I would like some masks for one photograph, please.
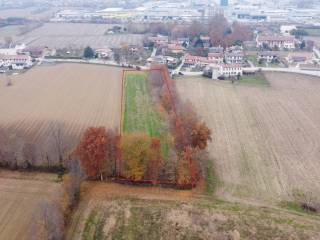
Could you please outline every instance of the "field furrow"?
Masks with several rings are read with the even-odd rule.
[[[237,84],[233,85],[228,82],[219,82],[203,78],[183,78],[176,81],[180,95],[191,101],[212,130],[213,134],[213,140],[209,147],[211,159],[215,162],[217,172],[223,183],[221,193],[227,196],[240,197],[268,200],[277,200],[286,198],[291,196],[294,190],[311,191],[320,197],[320,150],[319,146],[320,142],[320,111],[317,105],[319,101],[320,79],[294,74],[269,73],[265,75],[272,86],[254,86]]]

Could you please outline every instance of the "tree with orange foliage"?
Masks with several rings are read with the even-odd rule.
[[[191,133],[191,146],[194,148],[198,148],[202,150],[203,150],[207,147],[208,141],[210,141],[212,140],[211,135],[211,131],[204,122],[200,123],[196,123],[193,127]]]
[[[154,137],[151,139],[150,152],[150,159],[148,163],[146,175],[147,180],[148,179],[158,179],[159,177],[159,175],[163,165],[163,160],[161,154],[161,145],[160,138],[158,137]]]
[[[81,164],[87,175],[94,178],[100,177],[102,182],[104,174],[106,171],[107,161],[106,157],[108,154],[107,144],[109,139],[107,133],[106,129],[104,127],[100,127],[96,128],[92,127],[87,129],[83,135],[79,144],[76,149],[76,153],[80,158]]]
[[[124,168],[126,177],[132,179],[136,180],[140,180],[144,178],[150,159],[151,152],[150,149],[151,139],[147,134],[141,133],[133,133],[131,134],[127,134],[122,137],[121,144],[121,156],[122,160],[125,164]]]
[[[194,179],[194,173],[191,168],[192,168],[192,165],[193,157],[195,150],[190,147],[186,147],[180,154],[178,158],[176,170],[176,182],[179,183],[191,183]]]

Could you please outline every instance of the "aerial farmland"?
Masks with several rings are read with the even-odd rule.
[[[124,33],[120,34],[108,34],[108,29],[112,28],[113,24],[106,24],[62,23],[46,23],[41,26],[25,34],[14,37],[14,40],[19,43],[24,43],[30,46],[36,47],[41,46],[46,46],[52,48],[66,48],[70,47],[79,48],[84,48],[87,46],[91,46],[95,48],[110,47],[118,47],[123,44],[134,45],[141,45],[144,35]]]
[[[296,189],[301,189],[319,194],[320,173],[319,157],[319,129],[318,125],[320,114],[318,107],[320,82],[318,78],[284,73],[266,73],[265,75],[270,86],[264,85],[241,84],[233,85],[229,83],[211,81],[200,78],[183,78],[176,81],[180,94],[191,101],[213,130],[213,140],[210,146],[210,159],[215,163],[223,183],[221,194],[231,198],[254,198],[262,200],[274,200],[285,199],[291,196]]]
[[[0,88],[1,96],[0,111],[7,113],[1,117],[1,128],[12,131],[26,140],[38,142],[47,151],[51,141],[49,135],[55,131],[57,127],[67,136],[71,148],[77,141],[80,135],[84,129],[90,126],[107,126],[113,128],[119,128],[121,80],[122,70],[119,68],[90,65],[68,64],[61,64],[53,66],[43,66],[35,68],[23,74],[10,77],[14,85],[9,88],[5,86],[6,76],[1,76],[1,84]]]
[[[118,0],[0,0],[0,240],[320,240],[320,9],[319,0],[242,1]]]
[[[316,192],[319,187],[317,157],[317,123],[318,119],[317,100],[318,78],[289,74],[269,73],[265,75],[268,84],[263,84],[219,82],[197,77],[181,77],[175,80],[180,96],[195,106],[199,114],[213,130],[213,140],[209,147],[209,158],[215,168],[210,168],[210,176],[218,176],[220,184],[216,185],[218,197],[230,201],[254,202],[256,204],[271,203],[276,205],[283,201],[291,199],[294,189],[303,189]],[[145,72],[131,71],[124,75],[121,68],[83,64],[59,64],[39,66],[22,74],[11,76],[12,86],[5,86],[8,76],[1,76],[0,99],[0,111],[5,112],[0,121],[1,128],[16,133],[16,137],[28,139],[45,149],[52,144],[50,138],[56,126],[61,127],[64,134],[71,136],[70,142],[73,147],[79,140],[81,134],[88,126],[105,126],[116,129],[122,128],[123,133],[143,130],[155,135],[164,130],[163,126],[145,85],[148,76]],[[275,211],[284,211],[281,218],[273,210],[269,210],[264,217],[255,218],[259,215],[259,209],[212,200],[211,196],[202,200],[197,198],[206,192],[202,182],[195,190],[151,190],[138,188],[104,184],[86,183],[83,190],[82,202],[72,219],[67,232],[68,239],[87,239],[97,234],[117,237],[138,236],[147,236],[153,225],[140,230],[132,227],[137,221],[141,222],[145,219],[167,231],[165,237],[170,238],[176,235],[183,239],[184,233],[169,230],[173,224],[181,225],[181,229],[187,229],[190,223],[210,212],[206,217],[202,218],[203,223],[210,221],[218,221],[215,226],[203,227],[201,233],[197,233],[198,224],[188,230],[192,236],[200,236],[206,239],[214,234],[220,236],[215,227],[228,225],[224,228],[231,230],[236,228],[242,236],[251,237],[272,234],[276,236],[306,238],[317,236],[315,231],[320,227],[316,215],[310,219],[305,215],[297,217],[281,207]],[[36,176],[13,175],[4,172],[2,178],[20,186],[27,184],[32,185],[32,193],[40,185],[49,182],[54,189],[62,186],[58,183],[50,183],[56,175],[36,177],[35,182],[24,182]],[[243,224],[245,219],[238,217],[238,210],[251,216],[245,220],[257,225],[257,232],[253,233]],[[6,198],[0,197],[0,201],[4,201],[8,198],[26,199],[24,205],[30,200],[22,195],[29,194],[27,189],[17,195],[12,188]],[[269,219],[276,222],[290,221],[284,231],[268,224]],[[21,219],[19,231],[24,232],[29,228],[25,220]],[[180,208],[170,202],[190,201],[188,206]],[[3,234],[12,234],[12,223],[6,223]],[[309,230],[303,232],[294,228],[290,224],[304,227]],[[300,126],[298,135],[292,136],[295,126]],[[124,220],[129,223],[122,230],[118,228]],[[17,215],[19,210],[10,209],[11,214]],[[52,199],[59,199],[58,195],[47,195]],[[160,232],[154,232],[154,237],[158,239]],[[121,101],[123,110],[123,117],[121,121]],[[30,208],[27,216],[33,216]],[[2,187],[0,191],[5,192],[9,191]],[[138,108],[142,102],[145,108]],[[100,232],[104,225],[106,232]],[[2,204],[3,209],[11,208]],[[220,214],[229,216],[227,220]],[[150,218],[153,213],[158,217]],[[125,94],[121,100],[122,90]],[[158,208],[154,208],[157,201]],[[219,213],[212,209],[219,209]]]

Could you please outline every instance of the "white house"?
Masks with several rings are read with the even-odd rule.
[[[25,55],[0,55],[0,66],[7,67],[12,67],[12,69],[22,70],[21,69],[32,67],[31,66],[33,65],[31,56]]]
[[[223,53],[224,52],[224,48],[220,46],[216,47],[210,47],[209,49],[209,53]]]
[[[270,48],[289,49],[294,49],[295,47],[295,40],[293,36],[273,35],[258,35],[256,39],[256,43],[258,48],[263,48],[266,46]]]
[[[172,44],[168,44],[168,51],[172,52],[170,53],[179,54],[184,53],[185,49],[186,50],[182,45],[178,43],[179,44],[175,43],[170,43]]]
[[[244,60],[244,54],[241,52],[229,52],[225,53],[225,60],[227,64],[243,64]]]
[[[109,59],[113,57],[113,51],[109,48],[99,48],[101,49],[96,49],[95,51],[99,58],[105,59]]]
[[[152,36],[148,38],[149,41],[154,43],[158,45],[161,45],[168,44],[169,40],[168,36],[158,35],[156,36]]]
[[[258,61],[262,60],[268,63],[270,63],[276,60],[279,60],[280,58],[280,56],[278,52],[274,51],[260,51],[262,52],[258,52]]]
[[[238,64],[213,64],[208,67],[212,72],[212,79],[218,79],[218,77],[224,77],[228,78],[229,77],[233,77],[242,76],[243,74],[243,70],[242,65]]]
[[[290,52],[288,55],[287,59],[289,63],[312,63],[312,62],[315,57],[313,52]]]
[[[222,75],[225,77],[235,77],[239,75],[240,76],[244,75],[243,74],[243,69],[241,64],[223,64],[222,66],[221,64],[222,70]]]

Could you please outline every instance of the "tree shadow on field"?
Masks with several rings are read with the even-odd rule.
[[[82,133],[86,127],[75,124],[67,124],[57,121],[39,121],[35,122],[25,122],[22,124],[19,122],[13,123],[5,127],[0,127],[0,167],[4,167],[14,169],[38,169],[50,171],[54,171],[64,165],[65,161],[72,152],[79,141]]]

